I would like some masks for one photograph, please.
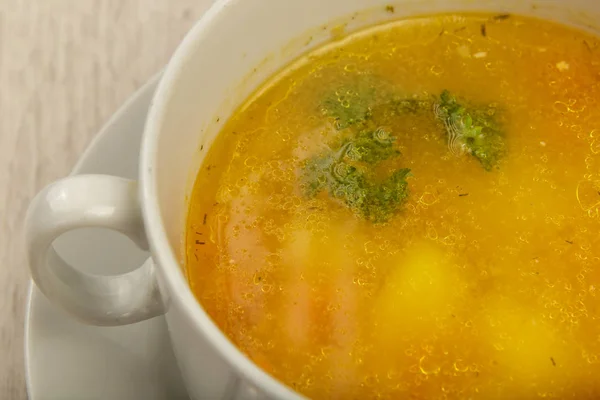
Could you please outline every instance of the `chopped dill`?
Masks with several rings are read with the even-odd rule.
[[[451,152],[456,155],[467,153],[478,159],[483,167],[487,170],[494,169],[505,152],[504,134],[494,115],[496,110],[492,107],[479,107],[467,105],[459,101],[445,89],[440,96],[438,101],[434,106],[435,115],[443,123],[448,142],[448,146]]]
[[[390,117],[404,117],[411,114],[428,115],[434,110],[432,118],[441,121],[450,151],[456,155],[467,153],[476,158],[487,171],[496,167],[505,150],[504,135],[494,115],[496,110],[492,107],[473,106],[456,98],[445,89],[437,99],[427,96],[401,96],[398,89],[388,82],[369,75],[360,75],[353,81],[327,93],[320,107],[322,114],[331,119],[336,129],[343,132],[339,141],[328,150],[303,161],[304,193],[312,198],[323,192],[327,192],[329,196],[340,201],[357,214],[374,223],[385,223],[400,209],[409,195],[407,179],[411,170],[404,168],[398,169],[382,179],[376,171],[378,163],[399,157],[400,153],[394,146],[396,137],[378,125]]]
[[[336,148],[305,161],[303,169],[306,184],[305,191],[309,197],[314,197],[322,191],[327,191],[330,196],[341,201],[349,208],[362,217],[374,223],[380,223],[387,222],[401,207],[408,196],[408,185],[406,179],[410,173],[409,169],[400,169],[395,171],[383,180],[378,180],[372,168],[379,163],[399,156],[400,152],[393,147],[395,138],[383,129],[378,129],[374,131],[361,131],[353,137],[342,142]]]

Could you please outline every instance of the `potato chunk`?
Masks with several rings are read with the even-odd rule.
[[[514,301],[501,299],[493,301],[487,307],[487,324],[483,324],[484,334],[493,350],[492,351],[493,363],[497,365],[497,372],[515,384],[511,395],[527,396],[545,392],[559,392],[566,384],[573,383],[577,380],[578,365],[581,364],[580,353],[577,349],[575,341],[565,336],[564,331],[547,320],[541,315]]]
[[[380,292],[374,311],[374,324],[380,340],[389,343],[396,341],[398,337],[410,332],[422,332],[434,328],[437,321],[450,317],[463,289],[455,267],[449,259],[440,248],[428,243],[422,243],[411,247],[410,251],[394,260],[390,273],[386,279]]]

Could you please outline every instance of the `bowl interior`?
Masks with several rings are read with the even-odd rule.
[[[147,228],[154,252],[161,267],[169,293],[178,293],[177,300],[183,302],[213,345],[224,347],[220,351],[233,366],[246,375],[251,365],[232,345],[224,345],[227,341],[197,303],[188,287],[183,272],[182,236],[184,232],[189,196],[198,171],[214,139],[231,114],[268,78],[294,59],[330,40],[334,28],[349,32],[391,19],[436,13],[480,11],[521,14],[554,20],[596,32],[596,21],[600,21],[600,3],[588,0],[549,0],[543,1],[503,0],[309,0],[284,2],[280,0],[222,0],[217,2],[189,34],[166,70],[148,119],[142,152],[141,173]],[[269,381],[268,376],[254,375]]]

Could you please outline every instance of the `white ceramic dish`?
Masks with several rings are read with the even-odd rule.
[[[25,356],[28,392],[31,400],[131,400],[136,399],[155,400],[188,399],[173,355],[163,317],[121,327],[96,327],[80,323],[50,303],[32,284],[27,306]],[[158,76],[149,82],[121,108],[92,142],[73,170],[73,174],[102,173],[136,179],[138,174],[138,153],[146,115],[158,80]],[[148,253],[139,250],[125,238],[110,231],[91,228],[65,235],[55,242],[55,246],[60,255],[90,272],[105,274],[122,273],[125,266],[135,267],[148,258]]]
[[[332,27],[338,32],[341,24],[349,31],[391,19],[431,13],[462,11],[483,11],[516,13],[548,18],[591,29],[600,18],[600,2],[587,0],[222,0],[218,0],[187,36],[171,60],[158,87],[149,112],[141,147],[139,183],[113,176],[95,175],[72,177],[57,182],[43,190],[32,203],[26,225],[28,257],[32,276],[46,296],[76,317],[91,324],[117,326],[144,320],[165,314],[171,342],[188,391],[193,399],[220,398],[233,394],[246,398],[299,399],[299,395],[260,369],[231,343],[198,304],[186,281],[181,264],[181,237],[185,228],[186,200],[199,167],[224,122],[244,99],[267,78],[299,55],[329,40]],[[62,234],[82,227],[105,227],[124,233],[142,249],[151,249],[151,258],[129,273],[107,277],[82,273],[80,260],[62,260],[53,249],[52,242]],[[388,12],[390,4],[394,6],[395,14]]]

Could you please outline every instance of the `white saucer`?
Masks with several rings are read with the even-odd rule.
[[[49,303],[36,287],[32,285],[27,308],[25,355],[28,392],[31,400],[159,400],[188,399],[168,340],[166,324],[163,317],[128,326],[112,328],[91,327],[77,322]],[[90,145],[73,171],[74,174],[101,173],[137,179],[138,153],[146,114],[159,77],[155,77],[119,110]],[[136,267],[149,255],[139,250],[123,236],[108,230],[87,229],[64,235],[55,242],[55,248],[64,259],[83,270],[99,274],[121,273]]]

